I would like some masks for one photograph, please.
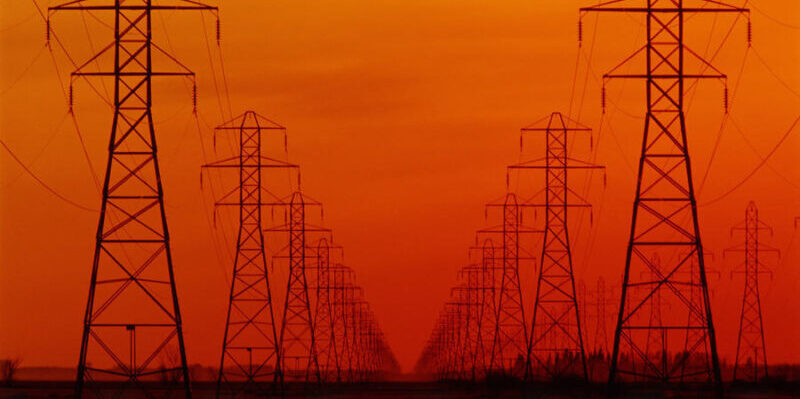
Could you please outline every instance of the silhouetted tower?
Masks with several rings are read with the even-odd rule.
[[[545,227],[530,336],[526,361],[526,377],[543,378],[561,377],[565,375],[579,375],[588,380],[588,376],[578,303],[576,297],[568,229],[568,208],[591,206],[570,189],[568,183],[568,171],[579,169],[602,169],[603,167],[568,157],[568,139],[571,134],[581,132],[586,133],[592,131],[557,112],[549,116],[545,125],[535,124],[522,129],[522,133],[530,132],[545,133],[545,158],[509,166],[509,170],[540,170],[545,172],[544,203],[525,203],[529,206],[543,207],[545,211]]]
[[[343,310],[346,337],[343,342],[346,349],[343,352],[345,359],[342,364],[347,366],[345,377],[346,380],[352,382],[359,380],[359,364],[358,353],[359,349],[358,334],[358,317],[356,308],[360,302],[361,294],[362,289],[355,284],[353,274],[349,274],[349,278],[345,283],[343,301],[340,305]]]
[[[349,303],[353,288],[352,282],[353,278],[353,271],[346,266],[339,264],[333,266],[330,273],[332,277],[331,290],[333,295],[332,300],[333,316],[333,329],[334,341],[337,346],[336,354],[337,358],[336,362],[338,366],[336,377],[337,382],[345,381],[350,379],[350,374],[353,367],[352,360],[352,352],[353,350],[350,337],[352,328],[350,321],[350,308]]]
[[[607,318],[608,314],[606,307],[614,303],[613,299],[608,296],[609,289],[606,285],[605,280],[601,275],[597,280],[594,288],[584,288],[587,292],[585,299],[580,302],[582,309],[581,314],[584,321],[582,325],[585,339],[584,344],[590,353],[587,357],[587,366],[590,380],[597,381],[607,378],[607,361],[610,357],[608,353],[608,339]],[[584,298],[581,282],[578,286],[578,298]]]
[[[476,345],[474,365],[481,376],[485,376],[490,370],[491,363],[491,356],[497,320],[496,301],[496,270],[498,269],[496,263],[496,250],[491,239],[487,237],[480,248],[481,253],[480,260],[481,264],[480,269],[481,269],[480,282],[481,286],[480,297],[480,307],[478,317],[478,335]]]
[[[298,169],[298,166],[262,155],[262,136],[269,132],[277,132],[285,135],[285,128],[250,110],[217,127],[215,133],[238,133],[239,151],[237,155],[208,164],[204,168],[237,171],[239,179],[238,185],[217,201],[214,206],[237,206],[239,219],[237,240],[223,344],[217,383],[217,397],[242,395],[248,392],[267,392],[269,384],[278,389],[282,383],[279,352],[265,250],[262,220],[262,207],[283,204],[263,201],[265,188],[262,184],[262,171],[266,169]]]
[[[331,249],[327,239],[323,237],[319,241],[317,247],[316,288],[315,290],[316,296],[314,325],[316,340],[317,356],[319,360],[320,376],[323,381],[340,380],[340,369],[336,336],[334,334],[335,328],[334,324],[336,317],[332,292],[336,287],[332,280]]]
[[[596,322],[594,338],[594,347],[596,351],[601,352],[605,355],[608,351],[608,338],[606,314],[607,316],[606,307],[608,304],[606,293],[606,285],[605,280],[602,276],[598,278],[595,294],[596,318]]]
[[[502,206],[503,217],[502,232],[502,264],[493,347],[491,354],[490,369],[501,374],[518,375],[522,372],[522,362],[527,351],[527,334],[519,275],[520,247],[519,243],[521,219],[520,208],[515,194],[508,193]]]
[[[739,269],[734,272],[744,274],[744,288],[736,355],[733,378],[737,380],[744,380],[758,382],[768,376],[768,369],[758,280],[761,273],[770,273],[759,260],[759,254],[767,252],[777,252],[777,250],[766,245],[759,241],[759,231],[766,230],[772,233],[771,228],[759,219],[756,205],[752,200],[746,208],[744,221],[731,229],[731,234],[735,231],[743,231],[745,236],[745,243],[728,249],[725,252],[743,252],[745,260],[742,266],[744,270]]]
[[[622,376],[632,377],[638,375],[647,380],[666,382],[683,381],[711,381],[718,397],[722,395],[721,377],[707,288],[694,189],[691,172],[684,113],[684,91],[686,79],[725,79],[724,75],[684,44],[684,27],[687,16],[699,13],[747,13],[748,9],[725,5],[720,2],[698,2],[699,6],[686,6],[683,0],[648,0],[643,5],[636,1],[614,1],[580,9],[581,13],[600,12],[639,13],[645,17],[647,43],[606,75],[603,79],[627,78],[644,79],[646,88],[646,113],[631,227],[609,381],[612,385]],[[661,293],[662,304],[671,306],[669,318],[664,320],[664,351],[668,353],[668,365],[661,368],[645,349],[649,329],[649,303],[657,292]],[[700,342],[690,345],[692,350],[679,356],[671,355],[683,351],[686,334],[697,329],[704,331]],[[655,270],[651,260],[653,253],[660,253],[662,266],[656,281],[641,275],[641,271]],[[622,65],[641,60],[646,70],[628,74],[619,72]],[[703,292],[703,301],[698,303],[688,300],[692,284],[699,284]],[[698,266],[697,278],[682,272],[690,267],[694,257]],[[692,311],[699,317],[691,319],[686,316]],[[687,324],[687,320],[698,320],[700,324]],[[708,346],[710,353],[701,353]]]
[[[451,301],[454,311],[454,344],[452,348],[453,353],[452,378],[462,380],[468,379],[468,369],[466,363],[468,358],[467,353],[470,351],[467,333],[468,335],[470,320],[470,303],[468,298],[469,292],[469,288],[463,283],[455,287],[451,291]]]
[[[315,380],[319,382],[319,365],[316,350],[314,328],[310,304],[308,284],[306,276],[306,202],[302,194],[298,191],[292,195],[289,205],[288,231],[289,235],[289,273],[280,336],[282,364],[284,368],[283,373],[285,377],[307,381]]]
[[[463,268],[459,273],[459,278],[464,281],[463,287],[456,287],[460,292],[459,300],[462,304],[461,308],[464,319],[463,334],[461,347],[460,360],[462,373],[460,378],[475,381],[478,371],[475,364],[480,336],[480,312],[482,305],[482,293],[483,289],[482,276],[482,269],[480,265],[470,265]]]
[[[73,10],[93,12],[110,11],[114,14],[114,41],[71,73],[73,77],[110,77],[114,79],[113,117],[90,285],[82,335],[75,396],[79,398],[91,390],[95,395],[106,380],[120,381],[120,389],[147,391],[147,381],[173,381],[171,390],[181,389],[185,398],[191,396],[181,319],[172,261],[152,113],[152,78],[158,76],[194,77],[192,73],[152,42],[151,17],[153,10],[208,10],[215,13],[217,8],[193,2],[153,5],[150,0],[131,0],[106,4],[86,4],[82,1],[68,1],[48,9],[48,32],[50,28],[49,16],[58,11]],[[180,70],[154,70],[153,61],[167,61],[178,66]]]

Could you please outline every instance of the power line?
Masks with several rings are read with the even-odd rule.
[[[763,160],[764,159],[750,140],[748,139],[743,130],[733,118],[730,118],[731,122],[737,133],[739,133],[743,140],[758,157]],[[782,172],[773,166],[769,163],[766,165],[778,176],[788,184],[800,190],[800,185],[794,182],[789,178],[785,176]]]
[[[0,91],[0,96],[2,96],[9,92],[27,73],[33,66],[39,58],[44,51],[47,46],[42,46],[40,49],[31,61],[18,76],[14,79],[10,85],[1,92]]]
[[[796,92],[791,86],[776,73],[760,55],[756,48],[753,48],[753,51],[757,58],[767,70],[775,79],[795,96],[800,98],[800,93]]]
[[[45,189],[58,198],[71,205],[79,209],[90,212],[98,212],[98,210],[86,207],[69,199],[58,192],[46,183],[29,169],[16,155],[4,141],[0,138],[0,143],[3,147],[21,168]]]
[[[735,191],[745,183],[766,164],[769,159],[777,150],[789,136],[797,124],[800,120],[800,116],[798,116],[789,128],[778,142],[772,149],[751,172],[744,177],[741,181],[719,196],[706,202],[699,204],[701,206],[705,206],[713,204],[726,197]]]
[[[790,29],[800,30],[800,26],[791,24],[781,21],[776,18],[773,17],[756,6],[755,5],[751,5],[753,9],[754,9],[768,19],[771,20],[779,25],[786,27]]]

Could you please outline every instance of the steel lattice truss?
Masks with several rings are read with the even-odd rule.
[[[707,288],[703,248],[700,237],[696,202],[691,172],[684,112],[684,89],[686,79],[725,79],[724,75],[684,44],[684,27],[687,16],[698,13],[747,13],[747,9],[730,6],[714,1],[695,1],[690,5],[681,0],[648,0],[644,1],[612,1],[581,9],[582,15],[588,12],[637,13],[645,17],[647,42],[644,46],[604,76],[604,80],[620,78],[644,79],[646,90],[646,118],[629,242],[609,380],[611,384],[623,378],[665,382],[711,381],[721,397],[721,377]],[[662,326],[650,325],[650,304],[659,297],[663,306],[669,306],[669,318],[665,312]],[[653,330],[663,337],[660,354],[656,357],[645,347]],[[618,72],[622,65],[644,65],[643,72],[628,74]],[[652,262],[654,253],[660,255],[661,265]],[[700,290],[702,299],[692,296],[694,289]],[[690,335],[695,342],[686,342]]]
[[[334,293],[332,293],[331,268],[331,249],[327,239],[323,237],[319,242],[317,247],[316,284],[315,290],[316,302],[314,313],[314,320],[318,361],[320,369],[320,378],[324,381],[341,381],[338,349],[335,331],[336,314],[334,310]]]
[[[525,206],[545,208],[545,222],[544,235],[531,330],[526,363],[526,377],[541,379],[577,375],[588,378],[584,346],[575,287],[567,222],[569,208],[590,206],[568,185],[568,171],[579,169],[589,170],[604,168],[568,157],[568,137],[575,133],[591,131],[587,128],[555,112],[548,117],[545,125],[536,124],[523,129],[523,133],[528,132],[544,133],[545,137],[545,157],[510,166],[510,170],[526,170],[541,171],[545,172],[544,203],[535,198],[526,202]]]
[[[745,220],[733,228],[732,232],[740,231],[744,232],[745,240],[743,244],[727,249],[726,252],[740,252],[744,254],[745,261],[736,273],[744,274],[744,288],[736,355],[733,379],[757,382],[769,376],[759,290],[759,275],[765,273],[771,273],[759,260],[759,253],[778,253],[777,250],[759,241],[759,231],[768,231],[772,233],[771,228],[759,219],[758,210],[755,203],[751,201],[748,205],[745,212]]]
[[[288,251],[289,273],[279,338],[282,372],[284,379],[306,381],[319,381],[320,377],[312,314],[307,275],[307,259],[306,250],[307,234],[314,232],[328,232],[329,230],[314,227],[306,224],[306,205],[320,205],[315,202],[308,203],[299,191],[292,194],[291,198],[287,205],[288,211],[288,220],[285,225],[267,229],[267,231],[288,233]]]
[[[497,322],[497,314],[496,301],[498,292],[497,287],[497,271],[501,268],[497,267],[497,249],[490,238],[486,238],[481,247],[476,248],[480,253],[480,278],[477,282],[480,303],[477,317],[478,325],[477,339],[473,355],[474,359],[473,364],[472,378],[484,377],[491,372],[492,348]]]
[[[109,77],[114,79],[113,116],[91,279],[82,337],[75,396],[103,397],[133,390],[148,395],[165,394],[191,396],[178,298],[175,283],[158,158],[152,111],[152,78],[156,76],[180,76],[193,78],[193,74],[153,43],[151,27],[152,12],[160,10],[207,10],[216,13],[216,8],[196,2],[173,1],[154,4],[148,0],[119,1],[115,3],[79,1],[66,2],[48,9],[48,31],[50,27],[49,17],[57,11],[113,11],[114,40],[71,74],[75,77]],[[176,66],[176,70],[154,70],[153,61],[166,61]]]
[[[215,206],[236,206],[239,218],[237,241],[220,366],[218,375],[217,396],[235,397],[250,392],[279,391],[282,381],[278,342],[273,310],[273,301],[269,283],[262,222],[262,207],[281,204],[263,200],[265,188],[262,184],[262,169],[284,169],[297,170],[298,166],[262,155],[262,135],[268,132],[277,132],[285,135],[285,128],[251,111],[247,112],[217,127],[215,133],[238,133],[239,151],[235,156],[205,165],[204,168],[238,171],[239,184],[216,201]]]
[[[521,220],[517,197],[512,193],[508,193],[502,207],[503,217],[502,232],[502,267],[496,317],[495,333],[491,355],[490,368],[494,371],[515,375],[519,375],[522,370],[520,360],[527,352],[527,332],[519,274],[520,228]]]

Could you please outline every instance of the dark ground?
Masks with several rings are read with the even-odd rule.
[[[376,398],[381,399],[435,399],[490,398],[494,399],[519,398],[546,398],[561,399],[584,398],[605,398],[604,390],[605,386],[601,384],[587,386],[544,384],[526,387],[516,386],[508,386],[504,388],[490,387],[485,384],[476,384],[408,381],[334,385],[324,389],[316,388],[312,389],[297,385],[287,387],[289,392],[286,398],[315,398],[348,399]],[[20,381],[8,386],[0,386],[0,398],[29,399],[53,399],[70,398],[72,394],[72,383],[63,381]],[[800,398],[800,383],[782,383],[769,385],[726,385],[725,397],[733,399],[777,399]],[[620,398],[711,398],[709,392],[698,391],[689,389],[677,390],[650,389],[640,388],[621,392]],[[193,398],[198,399],[215,398],[215,384],[201,382],[193,384]],[[123,396],[133,398],[139,395]]]

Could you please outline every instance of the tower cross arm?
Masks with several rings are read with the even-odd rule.
[[[218,7],[196,1],[188,0],[180,0],[162,4],[148,5],[143,2],[136,4],[113,4],[101,3],[97,1],[89,2],[85,0],[72,0],[54,6],[48,7],[48,11],[51,12],[66,10],[104,11],[125,10],[199,10],[218,11]]]
[[[518,164],[510,165],[507,168],[511,170],[518,169],[605,169],[605,166],[590,163],[568,158],[567,160],[575,162],[579,162],[581,164],[576,165],[554,166],[550,166],[542,164],[532,164],[528,162]]]
[[[299,168],[299,165],[263,156],[258,157],[261,162],[257,165],[249,165],[251,164],[244,165],[239,162],[240,158],[239,156],[232,157],[202,165],[201,168],[236,168],[245,167],[252,168],[250,167],[267,168]]]
[[[579,10],[581,14],[591,12],[618,12],[641,13],[673,13],[678,11],[682,12],[705,13],[720,12],[743,13],[749,13],[749,8],[743,7],[739,7],[719,1],[710,0],[692,1],[693,5],[689,6],[677,5],[678,6],[642,5],[640,1],[628,0],[612,0],[599,3],[592,6],[582,7]]]

